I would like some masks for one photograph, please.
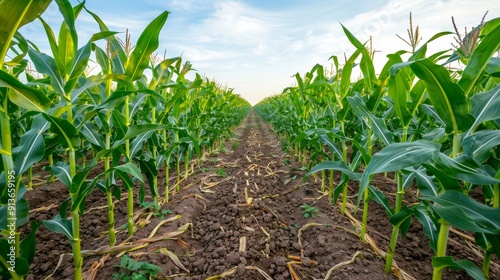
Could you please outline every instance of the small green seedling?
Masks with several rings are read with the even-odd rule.
[[[117,267],[120,269],[120,273],[115,273],[113,280],[146,280],[151,279],[151,277],[157,276],[158,273],[162,272],[161,268],[155,265],[145,262],[137,262],[132,259],[126,255],[123,255],[120,263]]]
[[[233,140],[232,145],[233,150],[236,150],[238,147],[238,142],[234,141]]]
[[[299,207],[303,208],[303,216],[306,218],[313,217],[311,218],[315,218],[318,216],[315,214],[319,213],[319,210],[315,207],[308,204],[303,204],[303,205]]]
[[[215,172],[215,174],[223,177],[227,177],[227,172],[222,168],[218,168]]]

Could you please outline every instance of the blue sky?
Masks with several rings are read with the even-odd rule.
[[[378,51],[374,59],[377,69],[384,64],[386,55],[408,47],[395,34],[407,38],[408,14],[412,12],[414,25],[418,25],[424,42],[437,32],[453,30],[450,16],[454,16],[461,32],[479,24],[484,13],[489,10],[486,20],[500,16],[500,1],[496,0],[346,0],[222,0],[215,1],[197,0],[141,0],[131,1],[109,0],[86,0],[88,9],[98,14],[112,30],[122,32],[128,28],[134,43],[148,23],[165,10],[171,12],[162,32],[158,51],[162,56],[165,49],[168,57],[182,56],[184,60],[189,60],[199,73],[228,86],[253,104],[268,96],[279,93],[294,82],[293,75],[298,72],[302,75],[317,63],[331,68],[330,56],[335,55],[343,58],[344,54],[350,55],[353,49],[342,31],[340,23],[347,27],[358,39],[364,41],[373,35],[373,46]],[[90,16],[83,11],[76,22],[81,41],[86,40],[99,29]],[[22,33],[43,49],[47,41],[42,27],[36,23],[23,28]],[[54,26],[58,26],[62,20],[54,2],[42,17]],[[431,51],[450,49],[453,42],[453,35],[434,41],[430,46]],[[74,5],[78,2],[71,0]]]

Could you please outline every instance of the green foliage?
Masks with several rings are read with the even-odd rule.
[[[227,172],[222,168],[217,168],[215,172],[215,174],[223,177],[227,177]]]
[[[114,267],[119,268],[120,272],[114,274],[113,280],[148,280],[153,278],[151,277],[157,276],[162,270],[161,268],[155,265],[145,262],[135,261],[129,257],[125,254],[122,258],[119,265]]]
[[[288,87],[280,94],[266,98],[255,106],[255,110],[273,129],[280,137],[283,149],[295,156],[302,165],[308,167],[306,177],[316,173],[321,174],[322,191],[329,178],[329,197],[334,204],[338,197],[342,197],[341,214],[346,211],[347,185],[350,180],[359,181],[357,205],[363,204],[363,219],[360,235],[362,240],[367,227],[368,201],[373,201],[383,206],[393,229],[386,259],[386,272],[390,274],[399,233],[405,234],[413,221],[421,222],[424,232],[430,239],[429,246],[436,254],[433,260],[434,272],[433,279],[440,279],[444,268],[462,269],[475,279],[489,278],[489,263],[492,254],[500,254],[497,212],[500,206],[500,168],[498,149],[500,144],[499,117],[500,87],[498,77],[500,60],[496,55],[499,49],[500,19],[496,18],[480,24],[463,37],[457,33],[457,44],[470,48],[428,54],[428,47],[434,40],[452,34],[448,32],[437,33],[422,45],[417,27],[413,28],[410,15],[409,44],[411,50],[402,50],[389,55],[382,70],[375,75],[372,58],[374,53],[343,25],[343,31],[355,50],[341,67],[338,57],[332,56],[333,67],[331,72],[324,71],[324,67],[317,64],[304,74],[295,74],[296,86]],[[449,226],[474,232],[476,243],[486,251],[482,271],[468,260],[454,260],[445,256]],[[386,193],[379,191],[372,180],[376,173],[395,172],[395,203],[390,205]],[[416,188],[421,203],[414,205],[404,205],[404,196],[408,188]],[[478,186],[483,189],[484,197],[478,200],[467,195]],[[354,82],[352,74],[357,66],[362,75]],[[464,64],[458,69],[448,64],[458,59]],[[337,172],[342,172],[339,182],[333,182]]]
[[[304,204],[300,206],[303,210],[303,216],[306,218],[315,218],[318,216],[315,214],[319,213],[319,210],[315,207],[308,204]]]

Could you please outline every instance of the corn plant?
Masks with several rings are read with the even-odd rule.
[[[23,135],[17,147],[12,146],[11,118],[18,114],[13,111],[13,107],[20,113],[24,110],[31,110],[38,113],[48,111],[51,102],[41,91],[28,87],[19,81],[18,77],[26,67],[26,63],[23,59],[27,53],[27,44],[25,39],[17,32],[20,27],[32,21],[44,11],[51,1],[40,1],[36,3],[24,1],[1,1],[0,6],[1,10],[0,15],[1,24],[0,29],[0,126],[1,133],[0,150],[1,157],[0,188],[0,210],[2,237],[0,241],[0,276],[4,279],[21,279],[28,273],[30,264],[33,260],[35,249],[35,235],[39,224],[31,223],[31,232],[21,242],[18,228],[28,222],[28,205],[23,196],[26,192],[26,188],[21,181],[21,176],[35,163],[43,157],[40,152],[32,149],[43,149],[44,143],[43,138],[37,133],[39,129],[43,131],[47,129],[46,123],[39,117],[34,120],[30,130]],[[7,62],[6,60],[9,49],[17,55]],[[19,50],[15,49],[16,45],[19,46]]]
[[[361,180],[358,192],[358,205],[362,199],[365,203],[362,228],[366,227],[367,202],[372,199],[384,207],[393,226],[390,244],[386,258],[386,272],[390,273],[399,232],[404,235],[409,228],[412,215],[421,223],[436,255],[433,259],[434,274],[432,279],[440,279],[444,268],[464,269],[475,279],[489,278],[489,263],[493,254],[498,254],[498,204],[499,192],[498,181],[500,177],[496,148],[500,144],[498,134],[498,57],[493,56],[499,49],[497,37],[499,19],[494,19],[474,28],[463,40],[457,32],[461,48],[451,55],[443,51],[427,56],[427,46],[436,39],[452,33],[448,32],[438,33],[421,46],[417,47],[420,40],[414,31],[409,32],[412,52],[402,51],[389,55],[386,64],[378,76],[374,75],[371,57],[365,46],[344,28],[345,35],[357,49],[334,79],[321,79],[309,84],[310,74],[305,74],[307,86],[298,85],[294,90],[286,89],[287,93],[269,98],[256,105],[256,111],[275,126],[274,128],[282,137],[294,139],[292,144],[303,142],[302,146],[310,150],[311,155],[317,154],[318,148],[306,141],[319,141],[330,148],[323,157],[331,159],[315,165],[307,175],[324,170],[338,170],[352,180]],[[467,260],[455,260],[446,255],[449,226],[475,232],[476,244],[484,250],[485,256],[481,269]],[[370,185],[373,174],[394,172],[396,181],[396,202],[394,206],[389,205],[384,194]],[[302,125],[312,119],[319,120],[325,115],[325,103],[320,106],[306,101],[307,96],[325,93],[332,102],[333,126],[318,121],[312,124]],[[403,204],[403,195],[415,179],[421,204],[411,207]],[[359,65],[363,77],[355,82],[342,78],[348,74],[361,54]],[[480,186],[486,196],[483,204],[469,198],[468,193]],[[350,146],[353,152],[350,163],[343,157],[336,140]],[[440,61],[452,62],[459,59],[466,67],[459,71],[439,65]],[[343,119],[342,112],[346,112],[354,122],[346,123],[348,130],[337,124]],[[310,112],[314,117],[305,118],[297,112]],[[357,164],[362,161],[366,167],[360,174]],[[401,56],[408,53],[411,57],[404,63]],[[296,129],[286,126],[286,122],[295,123]],[[373,153],[371,149],[374,144],[381,149]],[[349,135],[347,131],[356,131],[356,135]],[[297,99],[292,99],[297,92],[301,93]],[[295,107],[306,107],[296,111]],[[307,131],[303,127],[314,127]],[[334,198],[340,190],[338,186]]]

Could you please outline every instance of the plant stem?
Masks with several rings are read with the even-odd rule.
[[[386,274],[390,274],[391,272],[392,266],[392,262],[394,254],[395,249],[397,242],[399,230],[399,227],[394,226],[392,231],[389,248],[387,252],[386,257],[385,270]]]
[[[55,176],[53,172],[52,173],[52,169],[50,172],[50,176],[48,182],[51,183],[55,182]],[[53,156],[51,153],[48,157],[49,165],[50,167],[53,166],[54,162],[53,161]]]
[[[129,236],[133,236],[134,232],[133,212],[134,206],[134,202],[133,189],[131,188],[127,190],[128,197],[127,204],[127,216],[128,232]]]
[[[14,176],[14,182],[15,186],[14,197],[9,198],[16,203],[18,199],[18,190],[20,182],[20,174],[15,174],[12,153],[11,131],[10,128],[10,119],[8,116],[8,102],[6,97],[3,106],[0,110],[0,122],[2,129],[2,133],[0,147],[6,153],[2,153],[2,158],[4,170],[5,177],[5,181],[9,188],[11,187],[10,182],[12,182],[10,176]],[[16,235],[14,244],[16,256],[19,256],[20,246],[18,229],[16,227],[15,231],[15,235]],[[16,213],[12,211],[7,211],[7,221],[11,221],[16,220]],[[11,272],[12,279],[23,279],[19,276],[15,272]],[[10,267],[10,265],[6,265],[6,267]]]
[[[33,184],[32,180],[33,178],[32,171],[32,167],[30,167],[29,166],[28,171],[27,177],[28,183],[27,189],[30,190],[34,189],[33,188]]]
[[[500,206],[500,184],[494,184],[494,190],[493,203],[493,207],[495,208],[499,208]]]
[[[343,192],[342,195],[341,215],[345,215],[345,213],[347,202],[348,193],[347,182],[343,182],[340,186],[337,187],[341,187]],[[346,175],[342,174],[342,177]],[[341,180],[342,182],[342,179]]]
[[[109,245],[114,246],[116,242],[115,230],[114,225],[115,225],[114,216],[114,205],[113,203],[111,191],[107,191],[106,194],[108,206],[108,220],[109,240]]]
[[[345,211],[347,203],[347,197],[348,195],[347,190],[348,192],[347,185],[347,180],[344,181],[346,182],[341,184],[343,185],[337,186],[342,188],[343,192],[342,197],[343,197],[342,201],[341,212],[342,215],[345,215]],[[345,141],[341,141],[342,145],[342,159],[346,164],[347,162],[347,147]],[[342,119],[340,122],[340,127],[342,132],[344,132],[345,128],[345,123]],[[346,175],[342,174],[341,179],[342,183],[344,180]]]
[[[450,225],[448,222],[441,218],[439,221],[440,226],[438,238],[437,243],[436,257],[442,257],[446,256],[447,243]],[[451,158],[454,158],[458,156],[460,152],[461,142],[461,135],[458,131],[458,129],[454,129],[453,142]],[[441,280],[442,276],[443,268],[434,268],[433,275],[433,280]]]
[[[388,251],[386,257],[385,270],[386,274],[390,274],[391,271],[393,258],[396,247],[399,234],[400,225],[393,225],[392,231],[391,238]],[[394,213],[395,214],[399,213],[401,209],[402,205],[403,197],[405,192],[403,184],[403,180],[402,173],[396,170],[395,174],[397,186],[396,199]],[[407,137],[408,127],[403,127],[403,131],[402,135],[401,142],[407,142]]]
[[[165,168],[165,203],[168,203],[169,201],[169,170],[168,159],[166,160],[167,162]]]
[[[364,196],[363,203],[363,211],[362,226],[360,235],[360,239],[364,242],[364,236],[366,231],[367,223],[368,208],[369,202],[369,190],[370,189],[366,188],[363,193],[363,198]],[[371,142],[372,134],[372,130],[368,128],[367,135],[367,152],[370,156],[372,153],[372,140]],[[371,183],[372,176],[370,176],[370,181]]]
[[[442,257],[446,256],[447,243],[450,225],[450,224],[443,219],[440,219],[439,222],[440,226],[438,239],[437,244],[436,257]],[[434,268],[433,275],[433,280],[440,280],[442,276],[443,268]]]
[[[189,159],[188,161],[189,155],[188,156],[189,151],[187,149],[186,154],[184,160],[185,177],[183,178],[187,179],[188,178],[189,170]]]
[[[321,172],[322,176],[321,187],[321,192],[323,193],[325,190],[325,179],[326,173],[325,175],[325,170],[322,170]]]
[[[363,198],[364,196],[363,203],[363,210],[362,223],[362,227],[360,232],[360,236],[361,242],[365,242],[365,237],[367,221],[368,214],[369,196],[369,192],[368,188],[366,188],[363,193]]]
[[[392,231],[389,249],[386,256],[385,271],[388,275],[391,272],[392,262],[399,233],[400,225],[394,225]],[[395,214],[399,213],[401,209],[404,191],[402,184],[402,174],[398,171],[396,171],[397,189],[395,207]]]
[[[81,244],[80,235],[79,220],[80,216],[79,213],[79,209],[75,209],[75,210],[71,212],[72,220],[73,242],[73,248],[74,270],[74,280],[82,280],[82,272],[83,258],[81,255]],[[72,201],[76,201],[77,197],[72,197]]]
[[[331,199],[333,195],[333,184],[334,174],[334,170],[330,170],[329,179],[329,198]]]
[[[490,279],[489,276],[491,259],[492,253],[491,249],[489,249],[485,251],[482,267],[482,269],[483,275],[487,278],[485,279]]]
[[[125,116],[126,124],[127,128],[130,127],[130,116],[129,101],[129,97],[128,94],[125,98],[125,106],[124,104]],[[125,150],[127,158],[129,159],[130,155],[130,142],[128,138],[125,142]]]
[[[177,174],[177,183],[181,182],[180,181],[180,162],[181,156],[179,153],[177,160],[176,166]],[[180,188],[179,184],[177,184],[176,190],[177,192],[181,189],[178,188]]]

